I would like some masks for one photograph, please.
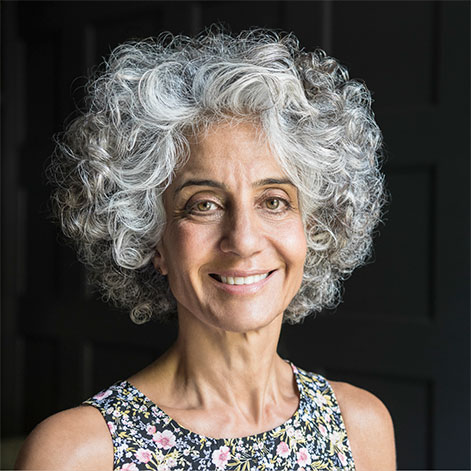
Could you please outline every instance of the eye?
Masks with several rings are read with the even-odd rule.
[[[210,200],[200,200],[195,202],[188,205],[186,209],[187,213],[197,215],[202,215],[206,213],[212,214],[216,212],[220,207],[218,204]]]
[[[266,207],[271,210],[279,210],[282,204],[282,200],[279,198],[275,198],[271,197],[273,198],[268,198],[265,202]]]
[[[196,203],[194,207],[197,210],[201,212],[206,212],[217,208],[216,204],[210,201],[199,201],[201,202]]]

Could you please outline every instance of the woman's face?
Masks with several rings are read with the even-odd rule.
[[[235,125],[221,124],[213,126],[208,133],[193,141],[189,161],[177,174],[164,196],[167,222],[154,262],[168,278],[171,289],[177,301],[179,316],[195,316],[204,323],[229,331],[244,332],[264,327],[281,315],[300,287],[306,253],[306,243],[296,189],[289,181],[270,151],[268,145],[258,138],[256,128],[249,123]]]

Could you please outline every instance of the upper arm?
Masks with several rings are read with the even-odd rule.
[[[341,410],[355,463],[356,471],[375,471],[379,469],[386,471],[391,471],[396,469],[395,445],[393,423],[389,412],[383,403],[375,396],[367,391],[345,383],[331,382]]]
[[[71,469],[78,470],[104,470],[113,468],[113,446],[107,426],[100,412],[92,406],[81,406],[76,408],[63,411],[43,420],[28,436],[20,451],[14,469],[57,470]]]

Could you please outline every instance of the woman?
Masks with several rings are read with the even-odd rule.
[[[395,466],[393,427],[384,404],[364,390],[298,369],[279,357],[276,350],[282,322],[298,323],[308,314],[338,302],[339,284],[370,252],[372,231],[379,218],[383,195],[382,176],[377,166],[381,137],[370,108],[371,96],[363,84],[349,80],[347,71],[320,50],[310,54],[300,50],[295,37],[256,29],[233,37],[215,31],[194,38],[165,36],[154,42],[127,43],[114,50],[103,74],[90,86],[90,110],[73,122],[61,140],[51,170],[58,187],[54,200],[64,232],[76,242],[80,257],[88,265],[96,283],[110,300],[129,309],[135,322],[178,315],[179,331],[175,344],[155,362],[129,378],[108,388],[74,409],[63,411],[45,420],[30,434],[17,461],[18,469],[292,470],[297,469],[394,470]]]

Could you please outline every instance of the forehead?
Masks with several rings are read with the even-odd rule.
[[[176,180],[196,174],[203,177],[209,174],[220,179],[227,181],[238,178],[258,179],[262,176],[267,177],[279,177],[284,175],[283,171],[271,150],[263,131],[253,123],[245,122],[236,124],[230,123],[215,124],[206,131],[190,139],[190,157],[184,167],[177,173]]]

